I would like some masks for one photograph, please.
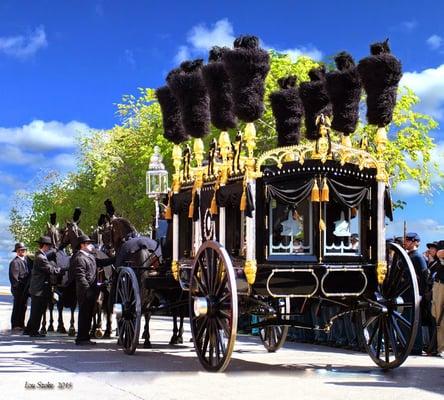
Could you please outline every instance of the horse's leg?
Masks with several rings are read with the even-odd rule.
[[[95,338],[99,338],[103,337],[102,325],[102,321],[103,301],[103,292],[100,292],[96,304],[96,318],[97,316],[95,331]]]
[[[177,342],[178,344],[182,344],[183,342],[184,320],[184,316],[181,315],[179,318],[180,318],[179,331],[178,330]]]
[[[47,333],[46,326],[46,313],[48,308],[48,304],[47,304],[43,313],[42,320],[42,322],[40,332],[41,334],[45,334]]]
[[[54,328],[53,323],[54,321],[53,316],[54,304],[52,300],[52,298],[49,302],[49,314],[50,316],[48,330],[46,331],[50,332],[54,332]]]
[[[70,336],[74,336],[76,335],[75,324],[75,319],[74,317],[76,306],[72,306],[71,309],[70,328],[69,326],[68,335]]]
[[[57,332],[60,333],[66,334],[67,332],[64,325],[63,316],[63,293],[60,297],[58,303],[57,301],[58,319],[58,323]]]
[[[169,343],[170,345],[174,345],[177,344],[178,334],[177,317],[177,316],[175,313],[173,316],[173,334],[171,338]]]
[[[106,317],[106,329],[103,337],[106,338],[110,338],[112,329],[112,315],[110,311],[111,311],[109,307],[109,298],[110,294],[108,290],[107,289],[104,293],[103,307]]]
[[[145,335],[144,340],[145,338],[143,347],[146,348],[152,348],[151,342],[150,342],[149,323],[151,315],[151,312],[148,311],[144,314],[145,318],[145,328],[144,333]]]

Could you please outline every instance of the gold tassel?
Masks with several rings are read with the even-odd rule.
[[[246,209],[247,203],[246,188],[244,185],[244,187],[240,203],[240,211],[245,211]]]
[[[324,220],[321,218],[320,217],[319,223],[319,227],[320,231],[324,231],[326,230],[326,226]]]
[[[168,196],[168,203],[165,212],[165,219],[168,220],[172,220],[172,216],[171,201],[171,192]]]
[[[218,209],[216,199],[216,192],[215,192],[212,199],[210,208],[210,212],[212,216],[218,214]]]
[[[321,197],[321,201],[324,202],[329,202],[329,189],[327,181],[328,180],[324,177],[322,186]]]
[[[320,200],[319,186],[318,185],[316,177],[315,180],[312,190],[311,197],[311,201],[314,202],[319,202]]]
[[[194,203],[195,193],[193,189],[192,194],[192,200],[189,206],[188,218],[190,218],[192,219],[194,215]]]

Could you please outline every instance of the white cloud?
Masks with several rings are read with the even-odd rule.
[[[394,193],[397,197],[401,198],[414,196],[419,194],[419,186],[417,182],[413,180],[408,180],[399,183],[394,191]]]
[[[417,232],[420,236],[422,240],[422,244],[424,245],[428,242],[444,236],[444,225],[438,221],[432,218],[427,218],[423,219],[414,219],[406,221],[409,232]],[[402,219],[396,220],[395,217],[395,221],[390,223],[387,227],[386,232],[386,237],[400,236],[404,230],[404,222]]]
[[[175,62],[179,64],[183,61],[196,56],[206,57],[210,49],[214,46],[227,47],[231,48],[235,39],[234,28],[228,19],[222,19],[210,26],[204,24],[200,24],[193,27],[189,32],[186,40],[188,44],[180,46],[175,56]],[[322,52],[312,45],[304,46],[282,50],[278,47],[269,46],[262,42],[262,47],[267,50],[275,50],[283,54],[288,54],[290,58],[294,61],[301,56],[307,56],[319,61],[322,59]]]
[[[61,153],[56,156],[50,160],[49,161],[49,167],[53,167],[58,170],[67,171],[74,170],[76,166],[76,159],[74,154],[70,153]]]
[[[32,56],[38,51],[43,48],[47,46],[48,44],[44,27],[40,26],[33,32],[27,36],[22,35],[5,37],[0,37],[0,52],[5,54],[9,56],[15,57],[20,59],[24,59],[28,58]]]
[[[174,59],[177,64],[179,64],[186,60],[187,60],[191,57],[189,47],[184,45],[185,46],[180,46],[178,51],[175,56]]]
[[[209,28],[204,24],[200,24],[192,28],[188,36],[187,41],[191,44],[194,49],[202,51],[208,51],[214,46],[224,46],[231,47],[235,38],[232,24],[227,19],[223,19],[216,22],[213,26]]]
[[[323,57],[323,56],[322,52],[315,47],[314,46],[310,46],[306,47],[303,46],[299,48],[287,49],[284,50],[274,49],[278,52],[283,54],[287,54],[294,63],[300,56],[304,56],[309,57],[317,61],[320,61]]]
[[[444,119],[444,64],[438,66],[440,67],[427,69],[420,72],[405,72],[400,83],[410,88],[420,97],[421,101],[418,105],[417,109],[438,119]]]
[[[30,123],[19,127],[4,128],[0,126],[0,144],[8,144],[18,146],[23,149],[34,151],[48,151],[58,149],[74,148],[75,144],[75,138],[81,134],[86,135],[91,129],[89,126],[81,122],[75,121],[71,121],[66,124],[58,121],[51,121],[47,122],[40,120],[34,120]]]
[[[443,38],[435,34],[428,38],[426,42],[431,49],[434,50],[438,50],[441,46],[443,42]]]
[[[397,25],[393,26],[390,28],[392,31],[396,31],[408,33],[412,32],[418,25],[417,21],[415,20],[407,20],[401,22]]]

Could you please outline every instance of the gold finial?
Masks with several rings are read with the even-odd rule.
[[[349,135],[347,135],[343,134],[341,140],[341,144],[346,147],[352,147],[351,139]]]
[[[313,159],[320,159],[323,164],[327,159],[331,158],[330,130],[331,122],[329,117],[323,115],[325,114],[320,114],[316,119],[316,124],[318,127],[320,137],[316,141],[315,151],[312,156]]]
[[[202,165],[203,160],[204,156],[204,146],[203,142],[201,138],[196,138],[195,140],[194,138],[193,149],[194,157],[196,161],[198,167],[201,167]]]
[[[177,260],[173,260],[171,264],[171,270],[174,278],[177,282],[179,279],[179,264]]]
[[[247,123],[245,127],[244,140],[245,141],[248,152],[248,158],[251,159],[253,158],[253,154],[256,147],[256,131],[254,123]]]
[[[387,143],[387,132],[385,127],[379,127],[376,132],[375,139],[375,141],[377,149],[378,156],[381,157],[385,151]]]

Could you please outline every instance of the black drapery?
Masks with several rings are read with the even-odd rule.
[[[192,198],[192,192],[193,191],[190,190],[186,191],[174,194],[173,195],[171,199],[171,208],[173,213],[176,214],[180,214],[184,212],[188,213],[190,202],[191,204]]]
[[[312,189],[314,184],[314,179],[309,179],[311,180],[290,182],[281,183],[279,186],[275,184],[266,184],[266,192],[267,200],[271,199],[269,198],[277,199],[281,202],[288,205],[296,206],[300,203],[311,194]],[[285,188],[279,187],[284,186]]]
[[[393,206],[391,196],[390,188],[386,186],[384,200],[385,213],[387,218],[389,218],[390,221],[393,221]]]
[[[341,203],[349,208],[357,208],[364,199],[365,199],[369,192],[369,187],[362,185],[350,185],[344,184],[338,181],[331,178],[327,178],[327,182],[329,186],[333,191],[338,199]]]
[[[235,183],[222,186],[217,190],[216,194],[216,198],[217,206],[220,207],[230,208],[231,207],[235,208],[240,206],[240,203],[243,191],[243,186],[242,182],[238,182],[240,183]]]

